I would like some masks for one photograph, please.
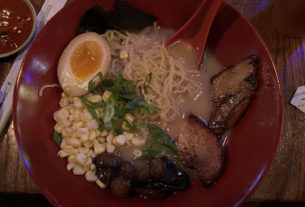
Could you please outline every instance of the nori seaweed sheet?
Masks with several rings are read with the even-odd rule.
[[[88,10],[82,17],[80,22],[78,26],[77,34],[79,34],[87,32],[96,32],[100,34],[106,33],[105,32],[105,31],[110,29],[114,29],[114,27],[112,27],[107,19],[106,20],[105,12],[99,5],[95,5],[95,6]]]
[[[96,5],[87,11],[83,16],[78,27],[77,34],[88,32],[96,32],[102,35],[107,30],[111,29],[122,30],[139,30],[144,28],[150,25],[156,21],[157,17],[151,14],[145,12],[137,8],[130,4],[126,1],[120,1],[116,0],[114,6],[114,10],[109,11],[105,11],[98,5]]]

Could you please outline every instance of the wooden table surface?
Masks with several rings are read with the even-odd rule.
[[[305,114],[290,105],[290,100],[298,86],[304,85],[305,71],[305,46],[304,39],[294,39],[286,37],[278,32],[272,24],[271,15],[272,8],[274,0],[226,0],[230,3],[246,17],[255,27],[263,38],[273,57],[278,73],[284,96],[284,122],[282,134],[276,156],[271,167],[263,181],[249,199],[252,201],[298,201],[305,202]],[[0,194],[1,192],[40,193],[28,174],[19,154],[13,133],[11,120],[0,137],[4,139],[0,144]],[[4,82],[6,76],[14,60],[15,56],[0,60],[0,85]],[[45,0],[30,0],[38,12]]]

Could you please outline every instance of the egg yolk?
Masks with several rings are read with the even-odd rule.
[[[99,67],[101,64],[103,56],[103,54],[102,50],[100,46],[97,42],[93,41],[85,41],[76,47],[71,57],[70,62],[70,66],[72,71],[75,78],[81,81],[85,79],[90,75],[94,73]]]

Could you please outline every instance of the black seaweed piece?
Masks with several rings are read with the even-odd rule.
[[[95,32],[101,34],[105,33],[106,31],[111,29],[115,29],[110,23],[107,19],[105,13],[106,13],[99,5],[95,5],[95,6],[88,10],[82,17],[80,22],[78,26],[77,34],[79,34],[87,32]]]
[[[187,173],[181,169],[180,169],[172,162],[165,157],[160,158],[163,159],[166,163],[167,161],[167,168],[165,176],[161,179],[160,180],[159,182],[166,186],[167,186],[175,191],[184,191],[191,185],[191,181]]]
[[[114,6],[114,10],[109,11],[105,11],[98,5],[96,5],[87,11],[82,17],[79,25],[77,30],[77,34],[88,32],[96,32],[100,34],[104,33],[108,30],[114,29],[119,30],[139,30],[144,28],[152,24],[156,21],[157,17],[151,14],[145,12],[133,6],[126,1],[120,1],[116,0]]]
[[[137,8],[130,4],[126,1],[120,1],[116,0],[114,7],[114,10],[106,13],[106,17],[112,26],[119,30],[137,30],[142,29],[152,24],[156,21],[157,17],[153,15],[145,12],[140,9]]]

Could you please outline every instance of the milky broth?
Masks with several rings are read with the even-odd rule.
[[[205,122],[209,119],[212,108],[211,89],[210,78],[221,70],[223,67],[209,49],[207,49],[204,54],[202,64],[199,69],[200,72],[198,76],[191,77],[192,80],[200,83],[202,93],[194,98],[190,95],[186,95],[178,98],[178,103],[172,103],[175,104],[180,104],[182,109],[182,113],[181,117],[177,120],[168,123],[166,130],[171,137],[178,137],[182,122],[185,117],[191,113],[195,115],[200,119]],[[181,60],[184,65],[189,69],[193,68],[195,69],[197,57],[196,49],[195,51],[192,46],[187,43],[182,41],[178,41],[173,44],[167,47],[169,54],[174,57]],[[146,145],[139,147],[131,146],[133,145],[126,146],[116,149],[117,153],[121,156],[121,158],[128,161],[132,161],[134,158],[133,152],[136,150],[142,150],[150,144],[149,138]],[[155,36],[156,40],[159,41],[165,42],[169,36],[173,35],[173,30],[165,28],[159,28],[157,37]]]
[[[169,134],[173,137],[178,136],[180,128],[182,121],[185,117],[191,113],[195,115],[200,119],[205,122],[209,119],[212,110],[211,89],[210,78],[217,73],[222,70],[223,67],[209,49],[206,49],[202,63],[199,69],[200,72],[198,77],[192,77],[193,80],[200,82],[200,86],[202,87],[202,93],[198,96],[194,98],[189,95],[183,96],[182,111],[182,115],[181,119],[169,123],[167,129]],[[169,46],[168,45],[168,50],[171,55],[178,58],[182,58],[183,63],[189,68],[194,68],[196,64],[197,55],[195,50],[186,42],[179,41]]]

